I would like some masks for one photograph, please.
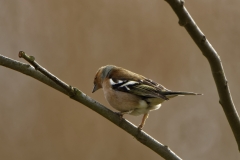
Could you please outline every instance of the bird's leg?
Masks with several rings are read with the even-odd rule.
[[[139,130],[143,130],[142,129],[145,124],[146,120],[148,117],[149,113],[147,113],[143,115],[142,121],[140,125],[138,127]]]

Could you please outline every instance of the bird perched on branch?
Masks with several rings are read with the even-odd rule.
[[[148,116],[150,111],[159,109],[161,105],[164,101],[177,96],[190,95],[203,95],[197,93],[189,92],[173,91],[169,90],[163,86],[143,76],[132,72],[123,68],[112,65],[107,65],[98,69],[94,79],[94,87],[92,92],[94,92],[101,88],[103,88],[104,95],[109,104],[114,108],[121,112],[117,113],[121,115],[126,114],[135,115],[139,115],[143,114],[142,121],[138,128],[142,129]]]

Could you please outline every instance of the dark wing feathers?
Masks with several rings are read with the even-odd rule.
[[[162,92],[167,90],[166,88],[151,80],[147,79],[145,79],[137,81],[119,80],[119,83],[116,83],[116,80],[113,79],[112,87],[115,91],[116,90],[129,93],[134,94],[143,98],[143,99],[148,98],[161,98],[165,100],[169,100],[168,99],[164,94],[163,96]]]
[[[152,86],[143,84],[141,84],[133,86],[133,89],[129,91],[132,91],[132,93],[146,98],[161,98],[167,100],[169,99],[165,96],[161,94],[157,88]]]
[[[144,84],[145,84],[149,85],[155,88],[159,91],[168,91],[168,89],[167,89],[163,86],[155,82],[150,79],[145,79],[140,81]]]

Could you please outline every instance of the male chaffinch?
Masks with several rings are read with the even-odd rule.
[[[132,72],[123,68],[112,65],[107,65],[98,69],[94,79],[94,87],[92,92],[94,92],[101,88],[103,88],[104,95],[109,104],[118,111],[121,116],[124,114],[128,114],[137,116],[138,115],[144,114],[142,121],[138,128],[142,129],[148,116],[150,111],[159,109],[161,105],[164,101],[177,96],[186,95],[203,95],[197,93],[189,92],[173,91],[169,90],[163,86],[143,76]]]

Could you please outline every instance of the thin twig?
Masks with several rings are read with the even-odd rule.
[[[130,134],[136,138],[140,142],[148,147],[164,158],[168,160],[181,160],[181,158],[174,153],[170,148],[160,143],[149,135],[143,131],[141,131],[134,125],[125,119],[119,117],[119,115],[104,106],[98,102],[94,100],[76,88],[74,88],[64,82],[52,74],[41,66],[36,62],[34,57],[26,55],[22,50],[19,56],[26,60],[37,68],[34,68],[27,64],[22,63],[0,55],[0,65],[7,67],[28,75],[56,89],[69,96],[73,99],[83,104],[98,113]],[[74,94],[71,92],[74,91]],[[51,81],[51,83],[48,82]]]
[[[58,85],[60,86],[68,92],[70,96],[73,96],[74,95],[74,91],[72,87],[59,79],[59,78],[55,76],[48,71],[37,63],[35,60],[35,57],[31,56],[29,56],[22,51],[19,52],[19,57],[22,58],[23,58],[32,65],[35,69],[39,71],[54,82]]]
[[[68,94],[68,92],[64,89],[58,85],[53,81],[44,75],[40,72],[36,70],[35,69],[35,68],[28,64],[17,61],[4,56],[0,54],[0,65],[1,65],[14,70],[22,73],[36,79],[45,84],[52,87],[53,88],[65,94]]]
[[[188,12],[184,5],[184,1],[182,0],[166,0],[172,8],[177,15],[179,19],[179,23],[182,27],[183,25],[187,31],[209,62],[211,67],[212,72],[218,92],[220,98],[219,103],[221,104],[230,125],[235,137],[236,141],[237,142],[239,151],[240,151],[240,121],[239,116],[233,102],[228,84],[223,68],[220,57],[197,25],[194,21],[191,16]]]

